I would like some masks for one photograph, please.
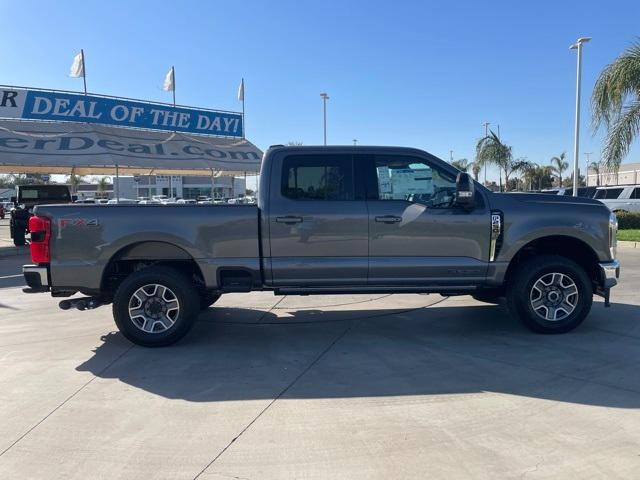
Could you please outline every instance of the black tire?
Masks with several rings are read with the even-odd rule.
[[[511,314],[519,319],[532,331],[546,334],[565,333],[571,331],[583,322],[591,308],[593,297],[592,285],[589,277],[582,267],[570,259],[555,255],[538,255],[522,262],[508,282],[507,289],[507,305]],[[548,319],[549,315],[557,318],[554,320]],[[544,285],[548,290],[538,288]],[[534,310],[534,304],[539,305]],[[568,311],[573,304],[573,310]]]
[[[14,228],[13,231],[13,242],[15,246],[23,246],[26,244],[25,235],[25,230],[20,228]]]
[[[212,292],[206,292],[206,291],[200,295],[200,309],[203,310],[214,304],[221,296],[221,294]]]
[[[177,270],[165,267],[149,267],[134,273],[127,277],[119,286],[113,298],[113,314],[116,325],[122,334],[133,343],[147,347],[158,347],[170,345],[176,342],[188,333],[199,312],[199,298],[197,292],[189,278]],[[135,306],[140,304],[141,315],[132,317],[129,311],[130,306]],[[143,302],[137,296],[134,300],[134,293],[140,295],[140,289],[148,285]],[[168,289],[168,293],[162,293],[152,289],[154,284]],[[150,328],[143,329],[147,323],[151,324]],[[177,301],[178,310],[174,310]],[[148,313],[148,317],[142,316]]]

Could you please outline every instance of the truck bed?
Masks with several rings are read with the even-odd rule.
[[[258,275],[260,271],[258,217],[258,207],[253,205],[44,205],[36,207],[36,214],[51,219],[51,283],[61,287],[82,287],[86,289],[99,289],[102,273],[110,259],[123,255],[143,259],[145,250],[153,249],[176,252],[171,255],[185,255],[195,260],[198,264],[208,287],[217,287],[218,266],[236,266]]]

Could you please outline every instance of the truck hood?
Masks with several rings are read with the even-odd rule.
[[[559,195],[536,193],[494,193],[498,198],[502,197],[506,197],[511,200],[528,203],[547,204],[559,205],[560,204],[574,204],[592,205],[601,207],[604,206],[600,201],[588,198]]]

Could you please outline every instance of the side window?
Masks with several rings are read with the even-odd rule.
[[[453,204],[455,198],[456,184],[456,179],[455,175],[441,169],[432,167],[429,163],[422,159],[413,157],[387,155],[389,156],[375,156],[375,166],[377,181],[377,200],[404,200],[422,204],[431,208],[450,208]]]
[[[286,157],[283,162],[281,185],[281,192],[283,196],[296,200],[312,200],[341,201],[354,199],[353,173],[352,158],[348,155],[296,155]]]
[[[630,198],[635,199],[640,199],[640,187],[635,187],[634,190],[633,190]]]

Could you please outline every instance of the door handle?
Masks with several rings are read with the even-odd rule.
[[[292,224],[299,223],[303,222],[303,218],[298,216],[283,216],[279,217],[275,217],[277,218],[275,219],[277,223]]]
[[[385,223],[398,223],[402,221],[402,217],[390,215],[386,215],[384,216],[376,216],[375,219],[376,222]]]

